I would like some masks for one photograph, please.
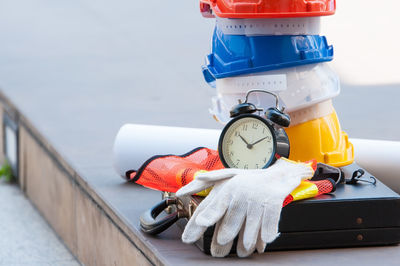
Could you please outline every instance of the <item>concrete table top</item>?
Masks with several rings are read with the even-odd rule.
[[[111,156],[113,140],[119,128],[125,123],[134,123],[197,127],[221,128],[208,114],[211,92],[203,80],[200,69],[211,39],[213,20],[203,19],[199,14],[197,1],[182,1],[175,3],[164,1],[95,1],[63,1],[17,1],[3,1],[0,5],[0,87],[4,93],[30,121],[47,140],[112,209],[128,224],[132,231],[166,263],[172,265],[195,264],[231,264],[268,263],[284,265],[337,264],[353,264],[361,261],[365,264],[397,264],[400,257],[400,247],[381,247],[273,252],[244,259],[233,258],[217,259],[202,254],[195,246],[182,244],[176,225],[155,238],[142,234],[138,228],[139,214],[160,200],[160,193],[127,183],[113,171]],[[400,140],[400,128],[395,122],[400,114],[397,100],[400,95],[399,84],[362,86],[342,84],[342,92],[334,102],[344,129],[352,137]]]

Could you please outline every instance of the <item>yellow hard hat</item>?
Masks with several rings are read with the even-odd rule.
[[[290,154],[289,159],[293,160],[306,161],[311,159],[315,159],[319,162],[325,163],[337,167],[344,166],[350,164],[354,161],[354,151],[353,146],[348,139],[348,135],[343,131],[342,132],[336,112],[333,109],[333,112],[327,115],[302,123],[290,127],[285,129],[289,138],[290,144]]]

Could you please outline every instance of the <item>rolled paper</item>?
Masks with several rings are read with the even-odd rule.
[[[156,155],[180,155],[185,154],[198,147],[206,147],[212,149],[217,149],[220,130],[204,129],[176,127],[160,126],[133,124],[126,124],[120,128],[114,142],[113,153],[114,167],[120,176],[125,177],[126,171],[133,170],[137,170],[145,162],[150,158]]]
[[[355,159],[357,163],[384,183],[396,192],[400,193],[400,142],[394,141],[377,140],[359,139],[350,139],[354,146]]]

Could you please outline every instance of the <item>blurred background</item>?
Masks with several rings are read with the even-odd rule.
[[[38,98],[46,97],[53,100],[37,108],[44,108],[40,115],[53,119],[61,119],[52,115],[63,112],[63,119],[80,123],[93,123],[93,128],[99,126],[102,120],[88,121],[85,116],[93,105],[100,106],[114,119],[105,119],[116,123],[112,128],[127,122],[136,123],[215,128],[221,127],[208,113],[212,92],[203,79],[200,68],[209,49],[214,20],[201,17],[197,1],[134,1],[120,0],[111,2],[102,0],[92,1],[19,1],[0,1],[0,31],[2,38],[0,45],[0,87],[10,90],[9,94],[18,94],[18,104],[28,106]],[[398,1],[385,1],[372,5],[360,0],[347,1],[337,1],[337,13],[333,16],[323,18],[322,35],[326,35],[329,43],[334,46],[335,58],[331,64],[342,80],[342,93],[333,100],[343,128],[351,137],[394,140],[400,140],[399,113],[398,101],[400,94],[400,72],[397,64],[400,59],[398,51],[400,18],[397,14],[400,7]],[[76,133],[72,128],[65,128],[66,132]],[[58,97],[64,100],[59,103],[55,102]],[[60,112],[47,112],[52,109]]]

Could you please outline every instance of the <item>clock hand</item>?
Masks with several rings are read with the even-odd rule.
[[[239,136],[247,146],[248,149],[252,149],[253,145],[254,144],[249,144],[239,133]]]
[[[268,137],[265,137],[251,144],[252,146],[262,141]]]

